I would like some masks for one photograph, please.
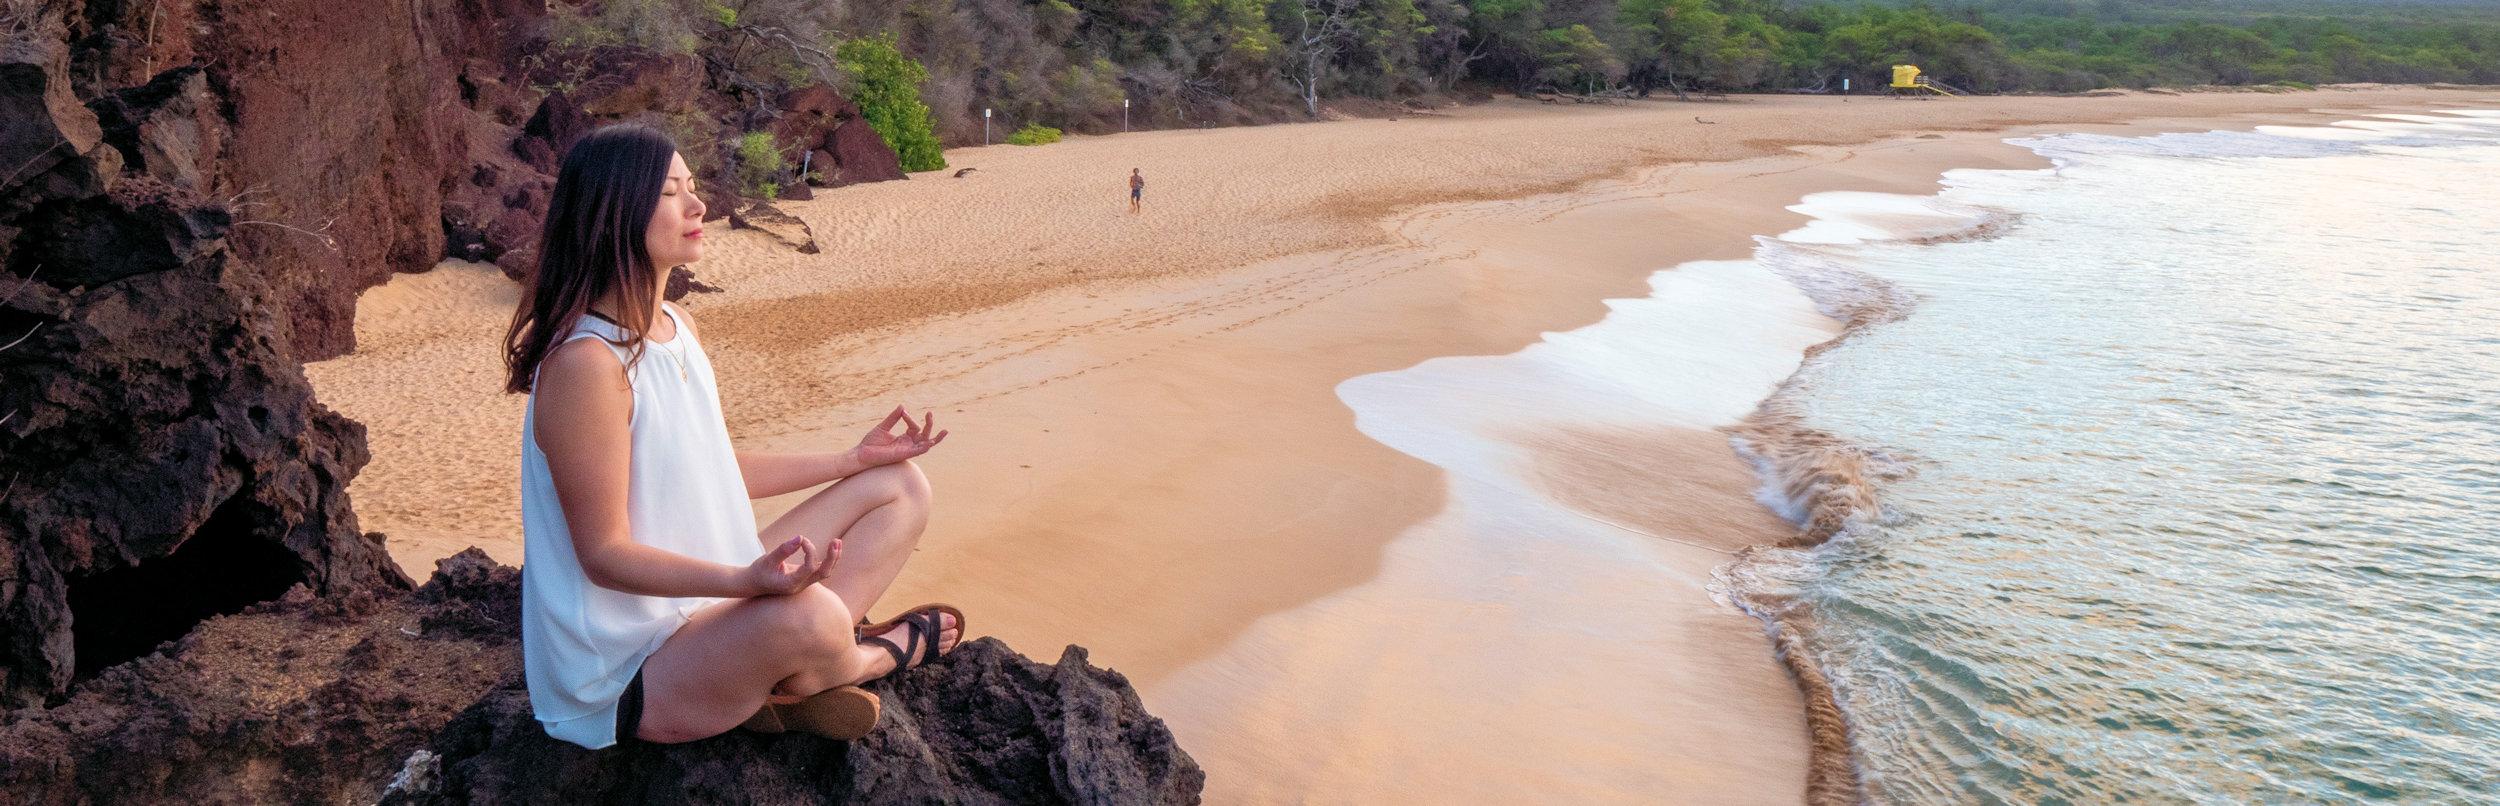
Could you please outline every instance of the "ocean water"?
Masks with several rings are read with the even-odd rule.
[[[2135,137],[2060,135],[2014,141],[2052,159],[2051,170],[1951,172],[1935,197],[1818,193],[1799,205],[1816,223],[1761,244],[1755,259],[1803,288],[1826,313],[1854,323],[1848,336],[1813,355],[1750,420],[1737,440],[1765,474],[1764,501],[1828,540],[1814,546],[1757,550],[1720,571],[1721,595],[1801,638],[1851,726],[1847,751],[1871,797],[1894,803],[2500,801],[2500,409],[2500,112],[2384,116],[2323,126]]]

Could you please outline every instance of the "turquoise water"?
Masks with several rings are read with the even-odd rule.
[[[1932,199],[1834,194],[1801,205],[1825,223],[1764,244],[1758,255],[1836,311],[1882,309],[1881,320],[1810,360],[1766,408],[1856,447],[1867,462],[1837,475],[1881,504],[1856,510],[1842,534],[1816,549],[1764,551],[1728,576],[1760,606],[1796,618],[1852,726],[1851,753],[1871,794],[1892,802],[2489,802],[2500,798],[2500,291],[2500,113],[2136,138],[2057,136],[2018,141],[2057,162],[2049,171],[1956,171]],[[1988,222],[1987,238],[1922,243],[1879,237],[1909,221]],[[1762,445],[1766,473],[1795,479],[1830,457]],[[1775,506],[1796,511],[1815,503],[1765,491]]]

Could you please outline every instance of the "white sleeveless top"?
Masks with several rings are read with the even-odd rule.
[[[594,749],[614,745],[619,696],[646,659],[698,610],[721,598],[641,596],[593,585],[582,570],[544,456],[534,438],[536,381],[523,423],[522,502],[525,538],[522,578],[522,630],[526,683],[535,715],[551,736]],[[632,540],[706,561],[744,567],[763,554],[754,516],[725,425],[709,359],[670,304],[661,307],[678,326],[671,342],[645,341],[643,358],[627,372],[632,389],[630,482],[626,502]],[[558,344],[586,337],[624,338],[622,328],[585,314]],[[628,348],[608,345],[622,364]]]

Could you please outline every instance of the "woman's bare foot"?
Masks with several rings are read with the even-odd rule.
[[[891,674],[904,665],[902,659],[910,659],[908,665],[922,665],[932,658],[950,653],[961,641],[961,618],[951,608],[935,609],[934,613],[942,625],[935,639],[937,652],[931,653],[924,642],[928,640],[925,626],[927,622],[924,613],[933,609],[924,607],[892,621],[873,632],[864,632],[861,637],[860,646],[876,650],[861,682],[877,679]],[[918,629],[923,635],[912,635]]]

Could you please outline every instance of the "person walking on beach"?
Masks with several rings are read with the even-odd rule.
[[[743,727],[764,732],[804,731],[839,739],[859,738],[875,726],[880,703],[857,684],[940,657],[959,643],[965,624],[960,609],[927,604],[875,625],[863,618],[901,572],[930,516],[930,484],[913,462],[948,435],[899,406],[853,447],[818,453],[764,454],[736,451],[729,440],[713,372],[693,319],[661,295],[670,269],[702,258],[704,208],[684,161],[666,136],[647,126],[622,123],[593,131],[564,155],[542,229],[539,266],[524,288],[503,345],[508,392],[529,394],[523,425],[522,496],[524,535],[522,630],[526,683],[535,716],[550,736],[595,749],[622,741],[685,742]],[[748,502],[832,482],[760,530]]]
[[[1130,213],[1135,214],[1141,211],[1142,203],[1142,190],[1145,183],[1139,168],[1133,168],[1131,177],[1129,179],[1130,201]]]

